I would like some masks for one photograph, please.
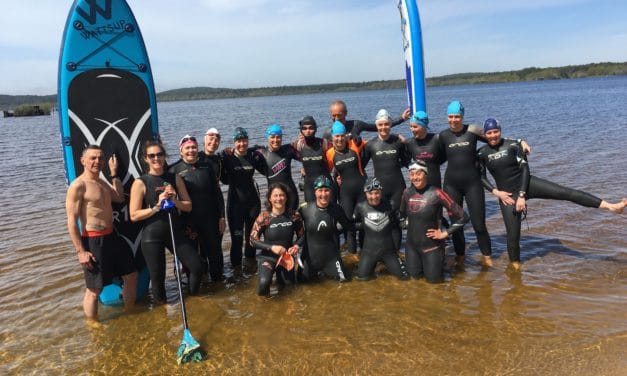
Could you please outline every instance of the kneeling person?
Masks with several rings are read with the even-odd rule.
[[[395,239],[400,238],[397,212],[393,210],[389,202],[382,200],[382,186],[376,178],[371,178],[364,187],[367,201],[358,204],[354,215],[356,228],[364,231],[364,241],[358,266],[357,279],[364,280],[369,279],[373,274],[375,266],[378,261],[383,261],[389,271],[400,279],[407,279],[407,274],[403,269],[395,251],[398,247],[395,243]]]
[[[91,145],[84,150],[80,160],[84,170],[82,174],[74,180],[68,189],[66,199],[67,225],[72,242],[76,250],[78,259],[83,268],[86,282],[86,289],[83,301],[84,314],[89,318],[96,319],[98,308],[98,298],[103,286],[111,283],[113,277],[121,275],[124,282],[123,289],[123,299],[127,308],[135,303],[137,275],[133,262],[133,257],[130,249],[120,245],[118,236],[113,227],[113,214],[111,202],[124,202],[124,190],[121,180],[116,176],[117,168],[117,160],[114,154],[108,161],[111,174],[112,188],[99,177],[102,169],[104,158],[104,152],[99,146]],[[82,234],[79,230],[79,220],[82,227]]]

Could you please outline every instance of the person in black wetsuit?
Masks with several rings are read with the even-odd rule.
[[[402,139],[397,135],[391,133],[391,118],[389,114],[386,110],[380,110],[376,117],[377,136],[370,140],[364,147],[364,152],[363,165],[365,166],[370,159],[373,164],[374,175],[381,183],[383,187],[383,198],[390,201],[394,210],[398,210],[400,203],[400,198],[405,187],[405,181],[401,169],[402,166],[408,165],[408,154]]]
[[[303,253],[303,260],[304,264],[303,273],[305,279],[312,279],[322,274],[343,281],[350,280],[350,275],[344,265],[340,254],[338,234],[338,223],[345,229],[352,230],[354,226],[340,206],[330,200],[332,185],[331,181],[325,176],[320,176],[314,183],[316,201],[303,204],[299,210],[305,226],[305,237],[306,241]]]
[[[345,127],[341,122],[337,121],[332,126],[333,147],[326,152],[326,159],[329,170],[334,172],[334,175],[340,186],[339,193],[339,202],[345,213],[348,218],[352,218],[354,213],[355,208],[358,203],[365,200],[363,189],[366,177],[361,161],[363,154],[363,148],[366,142],[362,142],[357,138],[348,138]],[[350,231],[345,232],[347,252],[355,254],[357,250],[356,235],[355,231]]]
[[[262,156],[248,148],[249,142],[248,133],[245,128],[237,127],[234,132],[234,145],[232,153],[224,153],[223,157],[222,172],[223,181],[229,185],[227,200],[227,216],[231,238],[230,260],[234,271],[238,275],[242,270],[242,248],[245,238],[244,255],[245,273],[254,273],[255,267],[250,267],[256,264],[256,249],[250,244],[249,239],[254,222],[261,210],[258,188],[253,177],[255,169],[265,175],[266,164]]]
[[[465,199],[480,250],[482,254],[482,261],[485,266],[492,266],[492,257],[491,240],[485,222],[485,195],[481,183],[476,154],[478,140],[485,141],[479,128],[473,125],[462,124],[464,108],[459,101],[452,101],[447,108],[449,128],[439,133],[439,139],[445,152],[448,163],[445,173],[443,189],[459,206],[463,206],[463,200]],[[453,242],[458,261],[462,263],[465,253],[465,239],[463,231],[456,231],[453,235]]]
[[[198,144],[195,137],[186,135],[179,142],[180,159],[169,167],[168,171],[182,177],[193,204],[192,213],[182,213],[181,218],[186,230],[194,239],[198,239],[201,257],[208,262],[208,269],[209,275],[213,281],[220,281],[224,280],[223,271],[223,258],[221,250],[221,237],[224,230],[225,218],[223,200],[219,198],[222,194],[219,186],[218,179],[219,172],[214,171],[212,165],[205,160],[200,160],[198,156]]]
[[[400,211],[401,222],[407,221],[407,233],[405,249],[407,271],[412,278],[420,279],[424,274],[427,281],[431,283],[441,282],[443,278],[443,272],[445,251],[444,240],[452,233],[463,231],[463,225],[469,221],[468,216],[459,205],[454,202],[451,197],[442,190],[428,184],[428,169],[423,161],[417,161],[409,166],[409,177],[412,184],[403,193]],[[441,229],[442,219],[442,208],[446,208],[451,219],[451,223],[448,229]]]
[[[441,188],[441,178],[440,167],[446,160],[446,154],[442,144],[439,141],[439,134],[429,132],[429,119],[427,113],[423,111],[418,111],[409,119],[409,127],[414,137],[405,140],[406,148],[408,154],[408,158],[414,161],[421,160],[425,163],[428,169],[428,183],[432,186]]]
[[[373,132],[377,131],[376,125],[371,123],[367,123],[360,120],[346,120],[347,112],[348,114],[346,103],[340,100],[332,102],[329,109],[332,122],[339,121],[345,126],[348,137],[359,137],[362,131],[368,131]],[[399,118],[395,119],[390,123],[392,127],[401,124],[410,117],[410,110],[408,107]],[[331,126],[325,129],[322,137],[330,141],[332,140],[331,130]]]
[[[177,253],[180,260],[189,272],[189,294],[198,294],[201,276],[203,271],[202,260],[190,239],[184,235],[177,210],[170,210],[174,228],[170,229],[167,212],[161,210],[161,205],[165,199],[171,200],[178,210],[189,213],[192,209],[192,204],[183,179],[178,175],[166,171],[165,150],[162,145],[156,142],[147,142],[143,150],[143,161],[148,165],[148,171],[132,183],[129,206],[130,221],[137,222],[141,221],[143,225],[141,243],[141,249],[150,275],[153,298],[160,302],[165,302],[166,298],[165,287],[165,274],[166,270],[165,253],[165,248],[172,249],[171,229],[174,233]]]
[[[533,198],[538,198],[570,201],[585,207],[605,209],[618,214],[622,213],[627,203],[627,199],[613,204],[585,192],[561,186],[552,182],[531,175],[525,154],[519,140],[505,139],[501,137],[501,125],[496,119],[488,118],[484,123],[484,133],[488,143],[478,151],[478,158],[480,162],[482,183],[486,189],[498,198],[507,234],[507,248],[511,266],[516,270],[520,270],[520,243],[521,215],[526,209],[526,200]],[[490,171],[496,182],[496,188],[487,178],[486,170]]]
[[[292,177],[291,168],[291,164],[292,160],[300,160],[300,156],[297,150],[290,144],[282,145],[282,128],[277,124],[272,124],[267,128],[266,133],[268,140],[268,146],[255,149],[259,153],[263,156],[266,166],[265,168],[267,181],[269,186],[273,183],[279,182],[285,184],[288,190],[289,203],[290,209],[295,210],[298,208],[299,200],[298,193]]]
[[[277,282],[283,285],[286,279],[292,282],[296,282],[296,274],[294,268],[296,261],[294,261],[304,241],[304,234],[303,223],[299,213],[287,208],[288,204],[287,188],[281,183],[274,183],[268,188],[266,210],[260,213],[255,222],[250,237],[251,244],[256,248],[261,250],[259,257],[259,279],[257,295],[269,295],[270,287],[274,273],[277,272]]]
[[[360,202],[355,209],[354,218],[356,228],[364,231],[364,239],[358,266],[357,279],[364,280],[370,279],[374,273],[375,266],[378,261],[383,261],[389,271],[400,279],[407,279],[407,275],[395,251],[398,247],[394,245],[395,239],[400,239],[400,235],[393,234],[400,231],[398,224],[398,212],[394,211],[388,201],[382,200],[382,187],[379,181],[373,177],[368,180],[363,189],[366,195],[367,201]]]
[[[316,201],[313,188],[313,182],[318,176],[322,175],[331,178],[326,159],[326,151],[331,147],[331,143],[327,139],[315,137],[317,126],[315,119],[311,116],[305,116],[299,123],[301,137],[292,144],[299,153],[303,169],[304,183],[304,198],[306,202]],[[332,200],[335,200],[335,190],[334,188]]]

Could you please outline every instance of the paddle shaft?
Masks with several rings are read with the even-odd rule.
[[[168,217],[171,237],[174,259],[175,268],[175,273],[177,281],[180,302],[184,326],[185,329],[189,329],[188,324],[184,299],[182,289],[182,285],[180,273],[178,264],[179,264],[176,250],[175,239],[172,220],[171,212],[172,211],[168,210]]]

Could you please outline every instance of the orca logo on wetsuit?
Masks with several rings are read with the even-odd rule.
[[[507,150],[504,150],[488,155],[488,159],[491,161],[500,159],[501,158],[508,156],[508,152]]]
[[[387,155],[396,154],[397,152],[397,150],[380,150],[375,153],[375,155]]]
[[[408,199],[408,208],[410,212],[415,213],[416,213],[422,210],[427,204],[427,199],[422,196],[416,195],[415,195]]]
[[[352,157],[348,158],[335,162],[336,166],[342,165],[348,163],[355,161],[355,157]]]
[[[463,142],[453,143],[448,145],[449,148],[460,147],[462,147],[470,145],[470,142],[466,141],[467,142]]]
[[[376,231],[380,231],[387,226],[390,221],[389,217],[385,213],[375,212],[373,213],[368,213],[364,220],[364,224],[368,227]]]
[[[293,225],[293,222],[289,221],[288,222],[274,223],[269,226],[269,228],[284,227],[288,227]]]
[[[434,154],[429,152],[423,151],[418,154],[415,155],[415,159],[418,160],[429,160],[433,158],[434,156]]]
[[[327,223],[323,220],[320,222],[319,223],[317,229],[317,231],[320,231],[321,228],[327,227]]]
[[[322,160],[322,156],[314,156],[310,157],[302,157],[302,161],[318,161]]]

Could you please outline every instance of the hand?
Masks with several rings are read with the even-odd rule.
[[[447,238],[449,234],[448,233],[447,231],[443,231],[439,229],[428,229],[426,233],[426,236],[432,239],[439,240],[441,240]]]
[[[96,259],[93,255],[93,254],[87,251],[80,251],[77,253],[78,259],[80,264],[88,269],[88,270],[92,270],[93,266],[92,261],[95,263]]]
[[[306,173],[304,167],[301,167],[300,171],[301,177],[305,177],[306,175]]]
[[[114,176],[117,174],[118,163],[117,158],[115,154],[114,154],[109,158],[108,163],[108,164],[110,172],[111,175]]]
[[[405,142],[405,137],[403,135],[399,134],[397,134],[398,137],[401,142]]]
[[[505,191],[501,191],[497,189],[493,190],[494,195],[498,197],[503,204],[508,205],[513,205],[516,203],[515,202],[512,198],[512,193],[507,192]]]
[[[220,218],[219,221],[219,232],[220,234],[224,234],[226,227],[226,222],[224,218]]]
[[[223,154],[228,155],[233,155],[234,151],[235,150],[231,147],[227,147],[223,149]]]
[[[525,154],[531,154],[532,150],[528,143],[525,141],[521,141],[521,145]]]
[[[271,251],[276,254],[279,255],[281,255],[287,251],[288,250],[284,247],[279,245],[274,245],[271,247]]]
[[[292,255],[292,256],[296,255],[299,251],[300,247],[298,245],[294,245],[287,250],[288,254]]]
[[[519,197],[516,202],[516,210],[517,212],[521,212],[525,210],[526,208],[526,199],[523,197]]]
[[[401,116],[405,121],[411,117],[411,113],[410,108],[408,108],[404,110]]]
[[[165,186],[164,193],[166,193],[168,199],[172,198],[176,196],[176,192],[173,186],[169,184]]]
[[[338,186],[340,186],[342,183],[341,176],[338,175],[335,180],[336,180]]]
[[[163,203],[163,201],[169,199],[170,197],[167,191],[164,190],[158,197],[157,206],[161,207]]]
[[[188,238],[192,240],[196,240],[198,236],[198,233],[194,231],[193,230],[191,227],[187,226],[184,231],[184,233]]]

